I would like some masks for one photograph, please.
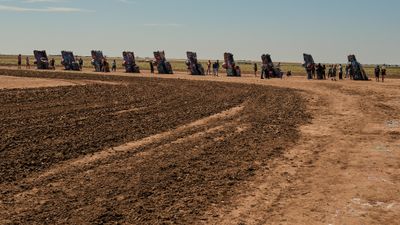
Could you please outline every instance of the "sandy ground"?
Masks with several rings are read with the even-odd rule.
[[[197,223],[202,224],[342,224],[398,224],[400,214],[400,80],[387,80],[386,83],[343,81],[334,82],[328,81],[308,81],[303,77],[293,77],[280,80],[262,80],[249,76],[241,78],[213,77],[194,77],[179,73],[174,75],[159,75],[163,77],[179,79],[204,80],[247,83],[290,88],[301,90],[309,103],[309,110],[313,116],[313,123],[301,127],[301,138],[297,145],[286,152],[284,157],[274,162],[269,169],[256,175],[254,179],[241,185],[231,204],[223,207],[213,207],[209,209],[208,217]],[[160,76],[146,73],[142,75],[132,75],[121,73],[114,73],[115,75],[134,76]]]
[[[18,77],[4,76],[0,76],[0,89],[31,88],[49,87],[64,86],[76,85],[78,83],[74,82],[62,80],[49,79],[37,78],[24,78]]]

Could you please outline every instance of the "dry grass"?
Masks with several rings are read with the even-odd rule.
[[[297,75],[305,75],[304,69],[300,63],[287,63],[283,62],[281,65],[281,69],[286,72],[286,71],[290,71]],[[13,55],[0,55],[0,66],[16,66],[17,62],[17,56]],[[187,68],[185,64],[185,60],[179,60],[175,59],[170,61],[175,72],[176,71],[187,71]],[[253,61],[238,61],[238,64],[241,68],[243,73],[253,73]],[[387,70],[389,77],[400,77],[400,67],[388,67]],[[144,59],[140,59],[136,62],[142,70],[149,70],[149,62]],[[85,68],[92,68],[90,56],[84,56],[83,59]],[[117,67],[121,68],[123,59],[120,57],[108,57],[109,61],[117,60]],[[368,75],[372,76],[373,74],[374,66],[370,65],[364,65]],[[49,58],[54,58],[56,61],[56,66],[61,67],[61,56],[54,56],[50,55]],[[207,63],[204,59],[199,62],[206,68]],[[33,56],[29,56],[31,59],[31,65],[33,62]],[[262,62],[257,62],[260,69],[260,63]],[[26,55],[22,57],[25,59]],[[23,65],[25,62],[23,59]],[[220,60],[220,61],[222,65],[222,60]]]

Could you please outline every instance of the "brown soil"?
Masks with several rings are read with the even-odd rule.
[[[164,79],[123,78],[124,83],[120,85],[103,85],[97,84],[81,86],[0,91],[0,99],[4,103],[0,113],[3,134],[0,153],[3,160],[0,165],[3,221],[13,223],[41,223],[91,223],[100,224],[117,222],[135,224],[175,223],[186,224],[204,217],[207,208],[222,201],[229,202],[239,184],[252,178],[258,170],[263,170],[271,159],[279,157],[285,149],[294,144],[298,137],[297,125],[307,122],[309,117],[305,113],[303,100],[293,90],[273,88],[267,89],[261,86]],[[60,72],[59,77],[63,79],[69,78]],[[122,77],[114,80],[121,81]],[[79,75],[74,75],[77,80]]]
[[[78,83],[74,82],[70,82],[62,80],[49,79],[33,78],[18,77],[4,76],[0,76],[0,89],[6,89],[27,88],[34,88],[47,87],[66,86],[75,85]]]
[[[8,131],[15,126],[21,141],[10,140],[14,149],[2,147],[2,174],[7,174],[1,183],[0,223],[97,224],[341,224],[396,224],[400,215],[400,101],[400,81],[388,79],[386,83],[342,81],[338,82],[308,81],[297,77],[281,80],[261,80],[253,78],[195,77],[179,74],[164,77],[174,79],[144,78],[151,75],[130,75],[119,73],[109,76],[93,74],[25,72],[1,69],[0,74],[70,80],[93,80],[120,83],[119,86],[105,84],[39,89],[0,91],[1,101],[10,104],[1,107],[2,127],[13,121],[26,121],[0,130]],[[143,104],[135,104],[125,99],[134,94],[136,89],[155,94],[168,90],[169,95],[158,95],[158,100],[166,99],[163,104],[153,103],[151,97],[144,97]],[[84,124],[80,133],[65,124],[74,123],[82,114],[94,123]],[[56,138],[32,144],[32,140],[41,140],[43,131],[51,130]],[[143,110],[148,110],[148,121],[139,119],[132,122],[124,117],[141,118]],[[227,83],[183,81],[177,79],[223,81]],[[128,124],[145,124],[142,129],[131,128]],[[187,114],[180,113],[197,106],[197,111]],[[41,116],[39,121],[20,118]],[[153,116],[161,112],[167,115],[161,119]],[[54,157],[59,150],[66,155],[60,158]],[[93,104],[103,106],[98,114]],[[121,103],[111,104],[107,99]],[[308,124],[309,114],[314,118]],[[155,104],[153,111],[147,108]],[[5,158],[11,163],[3,163]]]

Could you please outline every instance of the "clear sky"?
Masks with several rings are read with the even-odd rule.
[[[400,0],[235,0],[0,0],[0,54],[32,54],[32,49],[45,49],[50,54],[60,54],[61,49],[71,50],[80,55],[89,55],[92,49],[103,50],[104,54],[110,56],[120,56],[123,50],[132,50],[142,57],[151,56],[153,50],[164,49],[168,58],[184,58],[187,50],[196,51],[201,59],[220,59],[225,51],[233,52],[235,59],[259,60],[262,53],[270,53],[274,61],[301,62],[303,52],[312,54],[317,62],[345,62],[347,54],[354,53],[362,63],[379,63],[400,64]]]

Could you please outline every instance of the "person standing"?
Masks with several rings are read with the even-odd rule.
[[[333,81],[337,81],[336,76],[337,78],[337,65],[333,65],[332,70]]]
[[[213,77],[214,76],[216,76],[216,63],[215,61],[212,65],[213,72],[212,70]]]
[[[29,56],[27,56],[26,59],[26,69],[30,69],[30,63]]]
[[[22,61],[22,57],[20,53],[18,56],[18,60],[17,65],[18,63],[18,69],[21,69]]]
[[[83,59],[81,58],[79,58],[79,65],[81,71],[83,68]]]
[[[55,61],[53,57],[50,61],[50,69],[55,70]]]
[[[255,77],[257,77],[258,67],[257,63],[254,63],[254,73]]]
[[[108,62],[106,58],[104,58],[103,63],[103,72],[109,73],[110,71],[110,67]]]
[[[207,65],[207,73],[206,71],[207,75],[211,75],[211,67],[212,65],[211,60],[208,60]]]
[[[236,76],[239,76],[240,78],[241,74],[241,70],[239,66],[236,66],[235,68],[236,74]]]
[[[387,72],[386,71],[386,67],[384,64],[381,69],[382,81],[383,83],[385,78]]]
[[[322,80],[323,79],[322,70],[322,66],[319,62],[319,64],[317,64],[316,68],[317,78],[318,80]]]
[[[260,72],[261,76],[261,77],[259,78],[264,79],[266,78],[266,74],[267,68],[266,70],[266,65],[262,65],[261,68],[261,74]]]
[[[343,80],[343,68],[341,64],[339,64],[339,80]]]
[[[149,62],[150,68],[151,75],[152,74],[154,74],[154,65],[152,61]]]
[[[116,60],[113,60],[112,67],[112,71],[115,72],[116,72],[117,68]]]
[[[376,65],[374,72],[375,70],[375,74],[376,82],[379,82],[380,80],[379,75],[380,77],[380,73],[381,71],[379,65]]]
[[[217,60],[214,65],[214,72],[215,76],[219,76],[219,69],[220,67],[219,60]]]
[[[311,67],[312,78],[315,79],[316,79],[316,70],[315,65],[314,63]]]
[[[312,80],[313,79],[312,70],[312,65],[308,65],[306,66],[307,78],[308,80]]]
[[[217,76],[219,76],[219,72],[220,66],[219,60],[217,60]]]

